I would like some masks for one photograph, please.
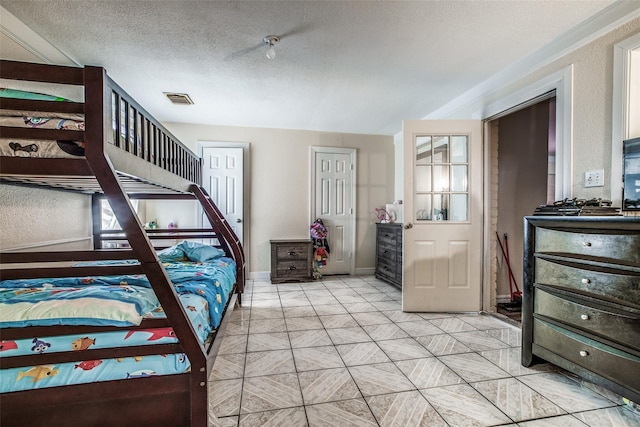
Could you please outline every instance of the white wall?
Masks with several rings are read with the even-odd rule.
[[[245,232],[250,244],[245,244],[249,272],[264,273],[270,270],[270,239],[309,237],[310,146],[323,146],[357,148],[356,229],[356,272],[373,271],[375,251],[375,207],[380,207],[394,200],[394,145],[392,136],[384,136],[257,128],[243,128],[173,123],[165,123],[166,127],[187,146],[197,152],[197,141],[212,141],[249,143],[250,158],[249,175],[245,182],[245,190],[248,194],[245,217]]]
[[[52,245],[57,249],[74,250],[91,248],[91,197],[84,194],[4,184],[0,184],[0,249],[11,249],[36,247],[40,250],[50,250]]]

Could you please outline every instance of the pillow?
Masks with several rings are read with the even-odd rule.
[[[161,262],[175,262],[186,261],[187,258],[183,250],[177,245],[173,246],[162,250],[157,253],[157,254]]]
[[[187,260],[195,262],[208,262],[226,255],[222,250],[211,246],[196,242],[188,241],[183,241],[183,242],[168,248],[162,250],[158,252],[158,256],[161,262],[174,262],[187,261]]]
[[[28,99],[33,100],[56,101],[68,102],[71,101],[65,98],[52,95],[31,92],[13,89],[5,88],[0,88],[0,97],[6,98]]]
[[[195,242],[188,241],[184,241],[177,245],[177,246],[182,248],[187,258],[192,261],[197,262],[208,262],[225,255],[224,251],[220,249],[207,245]]]

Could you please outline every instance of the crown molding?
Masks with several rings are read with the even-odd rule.
[[[81,66],[78,62],[58,49],[5,9],[0,6],[0,14],[3,18],[0,22],[0,33],[12,40],[28,52],[38,58],[44,63],[50,64],[76,66]]]

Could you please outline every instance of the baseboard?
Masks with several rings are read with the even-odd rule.
[[[358,276],[365,276],[374,275],[375,273],[375,267],[370,267],[368,268],[356,268],[355,270],[355,274]]]
[[[247,277],[251,280],[262,282],[270,282],[271,276],[271,275],[270,271],[256,271],[252,272],[249,272],[249,277]]]

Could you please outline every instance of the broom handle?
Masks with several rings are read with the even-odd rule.
[[[512,279],[515,283],[515,278],[512,271],[508,258],[506,254],[500,238],[497,232],[496,233],[496,237],[503,255],[503,256],[507,262],[507,264],[509,275],[510,291],[512,291],[511,284]],[[516,287],[517,289],[517,285],[516,283]]]
[[[505,247],[507,264],[508,264],[510,268],[510,261],[509,250],[507,234],[505,232],[504,237]],[[510,273],[513,279],[513,283],[515,288],[517,292],[520,292],[516,279],[513,277],[513,273]]]

